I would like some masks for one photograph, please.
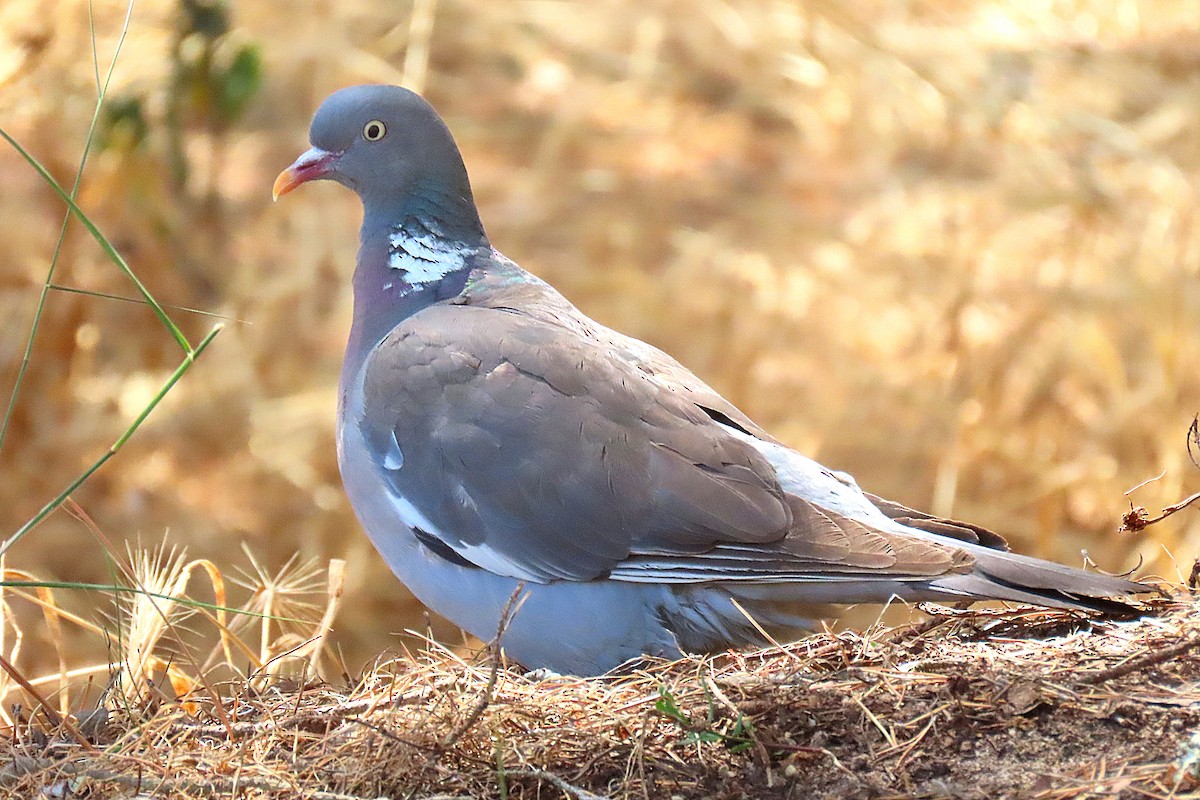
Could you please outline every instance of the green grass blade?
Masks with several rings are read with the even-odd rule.
[[[284,622],[305,624],[305,620],[264,614],[249,610],[223,606],[193,599],[186,596],[176,596],[153,592],[141,588],[114,583],[110,584],[64,581],[42,581],[0,580],[0,587],[9,588],[42,588],[140,595],[186,606],[212,611],[219,611],[231,614]]]
[[[75,479],[61,492],[0,545],[0,557],[4,556],[13,545],[27,534],[46,517],[57,508],[85,481],[118,452],[169,392],[195,362],[196,358],[203,352],[224,326],[217,325],[193,348],[189,348],[183,361],[171,375],[157,393],[110,448],[86,470]]]
[[[43,314],[49,291],[65,239],[70,218],[69,212],[64,217],[32,322],[22,358],[0,429],[0,450],[3,447],[24,379],[30,363],[32,351]],[[100,78],[91,3],[89,3],[89,25],[92,35],[92,45],[93,63],[97,88],[97,100],[70,195],[73,200],[77,195],[111,77],[128,32],[133,8],[134,1],[130,0],[107,74],[102,83]]]
[[[51,290],[64,293],[84,295],[101,299],[120,301],[145,306],[145,302],[140,298],[119,295],[57,284],[48,284]],[[189,307],[163,303],[163,308],[247,325],[252,325],[252,322],[205,310]]]
[[[192,347],[184,335],[115,248],[41,163],[26,150],[4,129],[0,127],[0,137],[7,141],[39,174],[67,205],[70,210],[93,237],[109,257],[122,271],[133,284],[143,299],[170,333],[186,354],[194,352]]]

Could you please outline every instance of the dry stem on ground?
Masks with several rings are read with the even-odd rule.
[[[386,797],[704,798],[1015,797],[1060,800],[1097,796],[1180,797],[1200,785],[1198,744],[1189,741],[1200,719],[1200,619],[1188,594],[1183,600],[1151,603],[1152,616],[1126,622],[1088,620],[1068,613],[1031,610],[960,612],[931,607],[934,616],[922,625],[857,633],[819,634],[779,650],[646,665],[630,675],[601,679],[533,678],[510,668],[493,675],[488,658],[467,662],[440,648],[379,664],[349,688],[280,682],[259,691],[244,682],[219,687],[229,720],[221,722],[210,700],[117,708],[91,734],[95,753],[61,734],[22,724],[0,768],[0,785],[14,796],[70,791],[91,798],[126,797],[136,791],[155,798],[247,797],[352,799]]]

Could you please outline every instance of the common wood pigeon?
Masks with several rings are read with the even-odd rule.
[[[494,250],[481,225],[462,158],[448,128],[426,100],[399,86],[363,85],[336,91],[319,107],[310,129],[311,147],[277,177],[275,198],[311,180],[335,180],[356,192],[365,206],[354,281],[354,313],[340,382],[337,424],[338,458],[347,494],[366,532],[393,571],[425,605],[485,641],[494,637],[504,607],[523,582],[524,594],[501,639],[508,656],[527,667],[584,675],[602,673],[644,654],[673,657],[762,643],[764,632],[784,637],[812,627],[827,605],[901,600],[1006,600],[1059,608],[1128,613],[1130,607],[1112,598],[1148,590],[1141,584],[1008,552],[1004,540],[986,529],[921,513],[863,492],[849,475],[830,470],[779,442],[669,355],[590,320],[553,288]]]

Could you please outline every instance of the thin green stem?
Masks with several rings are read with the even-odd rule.
[[[60,505],[84,482],[120,450],[167,394],[183,376],[220,331],[224,325],[217,325],[193,348],[189,347],[184,359],[156,394],[109,449],[53,499],[44,506],[12,535],[0,545],[0,557],[4,556],[13,545],[27,534]]]
[[[96,240],[102,249],[134,285],[138,292],[186,354],[194,351],[187,339],[115,248],[41,163],[29,153],[4,129],[0,128],[0,138],[4,139],[29,163],[68,206],[70,210]]]
[[[139,298],[113,294],[57,284],[50,284],[49,289],[56,291],[66,293],[83,295],[103,299],[119,301],[146,306],[145,300]],[[205,310],[171,304],[163,303],[162,308],[174,310],[252,326],[252,322]]]
[[[232,614],[292,623],[305,622],[294,618],[272,616],[249,610],[229,607],[192,599],[188,597],[152,592],[142,588],[114,583],[110,584],[64,581],[40,581],[0,580],[0,587],[9,588],[39,588],[109,592],[139,595],[212,611],[219,611]]]
[[[94,78],[99,91],[102,85],[100,78],[98,50],[96,44],[95,29],[94,6],[92,0],[88,0],[88,12],[89,30],[94,74]],[[132,11],[133,0],[131,0],[127,7],[126,20],[126,27]],[[109,72],[111,76],[112,67],[115,66],[116,56],[120,49],[120,41],[119,43],[110,66]]]
[[[23,356],[0,428],[0,451],[3,448],[23,382],[31,360],[32,351],[62,248],[64,244],[70,218],[70,212],[64,217],[35,312]],[[102,83],[100,77],[91,2],[88,7],[92,44],[93,62],[97,87],[97,99],[84,148],[70,194],[71,202],[77,196],[106,94],[129,28],[134,0],[130,0],[108,71]],[[61,193],[61,188],[52,182]]]

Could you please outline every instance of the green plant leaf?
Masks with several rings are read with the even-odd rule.
[[[260,49],[256,44],[244,44],[238,51],[228,69],[217,78],[219,85],[218,89],[217,110],[223,123],[230,124],[236,122],[245,112],[250,102],[263,85],[263,67]]]

